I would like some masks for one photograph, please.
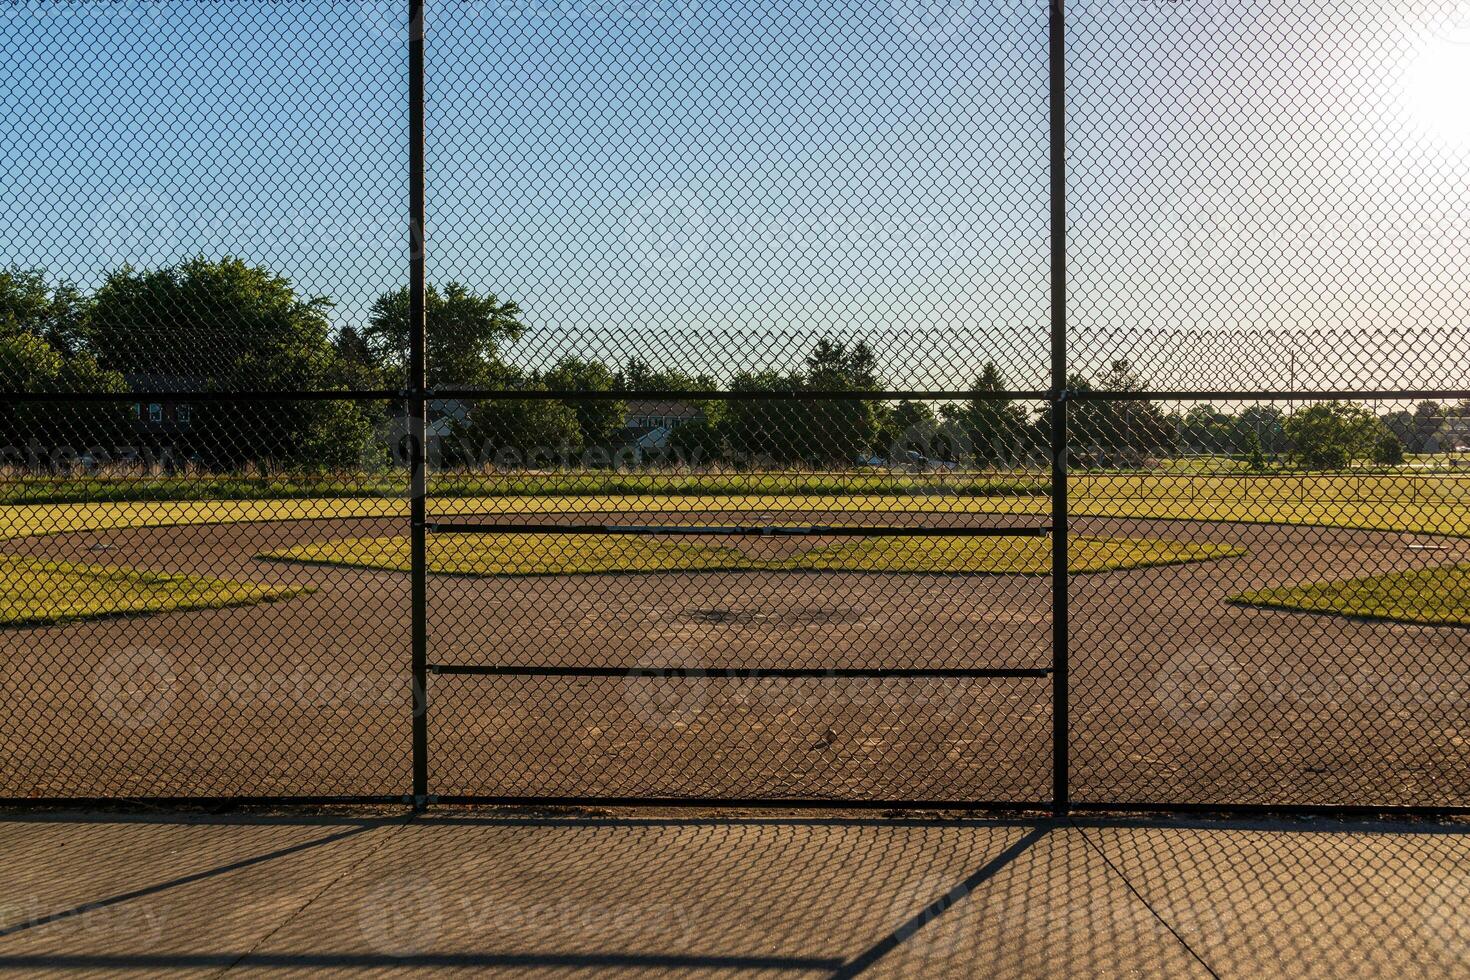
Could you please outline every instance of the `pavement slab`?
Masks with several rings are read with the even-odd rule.
[[[1312,821],[1241,827],[1084,827],[1081,831],[1128,880],[1153,911],[1222,976],[1271,975],[1299,977],[1381,977],[1470,976],[1470,828],[1417,825],[1320,829]]]
[[[916,819],[895,816],[606,813],[574,816],[446,807],[412,818],[385,808],[374,815],[0,815],[0,844],[11,858],[0,871],[0,973],[28,975],[249,976],[480,974],[511,976],[930,977],[1222,977],[1453,976],[1470,974],[1470,824],[1299,821]]]
[[[402,825],[403,819],[375,820],[260,819],[84,816],[0,821],[0,845],[9,858],[0,868],[0,972],[76,976],[156,975],[160,970],[181,970],[201,976],[217,973],[232,965],[319,896]]]

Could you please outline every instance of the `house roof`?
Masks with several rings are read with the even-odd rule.
[[[701,415],[701,410],[695,405],[686,401],[672,399],[666,400],[651,400],[636,399],[625,402],[627,416],[650,415],[671,416],[685,418],[693,418]]]

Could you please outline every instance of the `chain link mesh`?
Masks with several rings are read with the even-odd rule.
[[[417,317],[408,276],[409,104],[406,6],[383,2],[205,3],[7,3],[4,258],[0,281],[0,598],[6,688],[0,797],[400,796],[411,788],[413,628],[427,629],[430,790],[442,798],[815,800],[1040,803],[1052,798],[1057,653],[1070,659],[1069,785],[1080,804],[1470,806],[1463,725],[1470,637],[1470,421],[1463,282],[1470,119],[1461,104],[1470,22],[1451,2],[1082,2],[1069,10],[1065,378],[1053,376],[1048,10],[1043,3],[491,3],[433,0],[426,5],[426,390],[408,389]],[[413,561],[413,464],[428,466],[424,563]],[[1050,416],[1066,400],[1066,447],[1056,446]],[[1052,560],[1065,532],[1070,583]],[[1069,507],[1053,514],[1063,462]],[[1054,646],[1059,602],[1070,624]]]

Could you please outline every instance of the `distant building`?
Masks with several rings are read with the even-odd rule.
[[[625,403],[625,429],[645,428],[649,429],[662,428],[671,430],[687,422],[703,417],[703,412],[694,404],[677,400],[632,400]]]
[[[444,439],[451,437],[457,429],[468,424],[473,402],[462,399],[430,399],[427,403],[427,415],[426,426],[429,439]]]
[[[1470,466],[1470,417],[1450,417],[1444,419],[1434,434],[1427,440],[1425,448],[1427,452],[1446,455],[1451,466]]]
[[[687,423],[704,417],[703,412],[696,404],[678,400],[631,400],[626,402],[625,420],[623,428],[616,435],[619,447],[631,451],[639,460],[649,455],[660,455],[669,449],[674,430]]]
[[[139,373],[125,375],[125,382],[129,389],[135,392],[138,400],[131,404],[131,416],[134,440],[141,446],[163,448],[185,439],[193,431],[195,423],[193,405],[176,397],[176,393],[202,390],[205,384],[201,379],[184,376]]]

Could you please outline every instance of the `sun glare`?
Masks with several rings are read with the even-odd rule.
[[[1424,50],[1411,67],[1407,81],[1407,91],[1410,109],[1420,125],[1435,137],[1470,146],[1470,37],[1462,38],[1435,38]]]

